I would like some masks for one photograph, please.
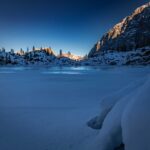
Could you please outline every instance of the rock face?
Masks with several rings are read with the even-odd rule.
[[[103,36],[100,41],[96,43],[90,52],[89,55],[90,58],[93,57],[101,55],[101,53],[104,53],[109,50],[114,51],[124,52],[131,51],[141,48],[145,47],[150,46],[150,2],[138,8],[134,11],[132,15],[125,18],[119,23],[116,25]]]

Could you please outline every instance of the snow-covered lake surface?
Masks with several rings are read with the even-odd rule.
[[[107,67],[79,67],[78,68],[72,67],[59,68],[55,67],[40,68],[36,67],[1,67],[0,70],[0,139],[0,150],[86,150],[87,142],[100,132],[87,127],[86,122],[99,113],[99,107],[101,99],[105,96],[110,95],[114,92],[118,91],[132,83],[140,80],[144,80],[150,73],[150,67]]]

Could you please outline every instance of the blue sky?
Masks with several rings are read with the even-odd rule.
[[[87,54],[90,50],[95,42],[110,28],[117,23],[126,16],[130,14],[137,7],[149,1],[146,0],[134,0],[130,1],[124,0],[1,0],[0,19],[0,47],[4,47],[8,50],[13,47],[15,50],[19,50],[20,48],[27,49],[27,47],[32,48],[33,44],[36,47],[47,47],[51,46],[57,53],[61,49],[64,51],[70,51],[75,54],[82,55]]]

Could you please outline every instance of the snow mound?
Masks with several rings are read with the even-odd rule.
[[[149,80],[139,89],[137,93],[127,107],[124,113],[122,119],[122,123],[121,121],[123,132],[122,131],[123,136],[123,142],[124,142],[126,146],[126,150],[150,150],[150,77]]]
[[[115,93],[114,94],[104,98],[103,99],[101,103],[100,115],[89,121],[88,124],[91,127],[95,129],[101,129],[99,133],[92,142],[90,146],[87,147],[87,149],[102,150],[113,150],[119,147],[124,144],[125,144],[125,149],[128,150],[142,150],[140,149],[149,150],[150,148],[149,140],[150,138],[150,119],[149,115],[150,101],[149,102],[150,96],[150,78],[148,81],[144,79],[142,79],[142,80],[132,84],[120,91]]]
[[[129,93],[128,94],[132,92],[135,88],[142,84],[143,81],[140,81],[136,82],[135,84],[135,82],[120,90],[103,98],[102,99],[100,103],[100,114],[92,119],[87,123],[88,126],[94,129],[100,129],[102,126],[104,120],[107,115],[118,101],[122,99],[124,97],[125,93]]]

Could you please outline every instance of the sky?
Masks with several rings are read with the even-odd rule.
[[[25,51],[29,46],[30,50],[33,46],[38,47],[51,47],[57,54],[61,48],[65,52],[70,51],[75,54],[80,55],[84,55],[88,53],[93,46],[101,37],[101,36],[126,16],[131,14],[136,8],[148,2],[148,0],[1,0],[0,3],[1,6],[0,11],[0,47],[5,47],[7,51],[12,48],[16,50],[23,48]]]

